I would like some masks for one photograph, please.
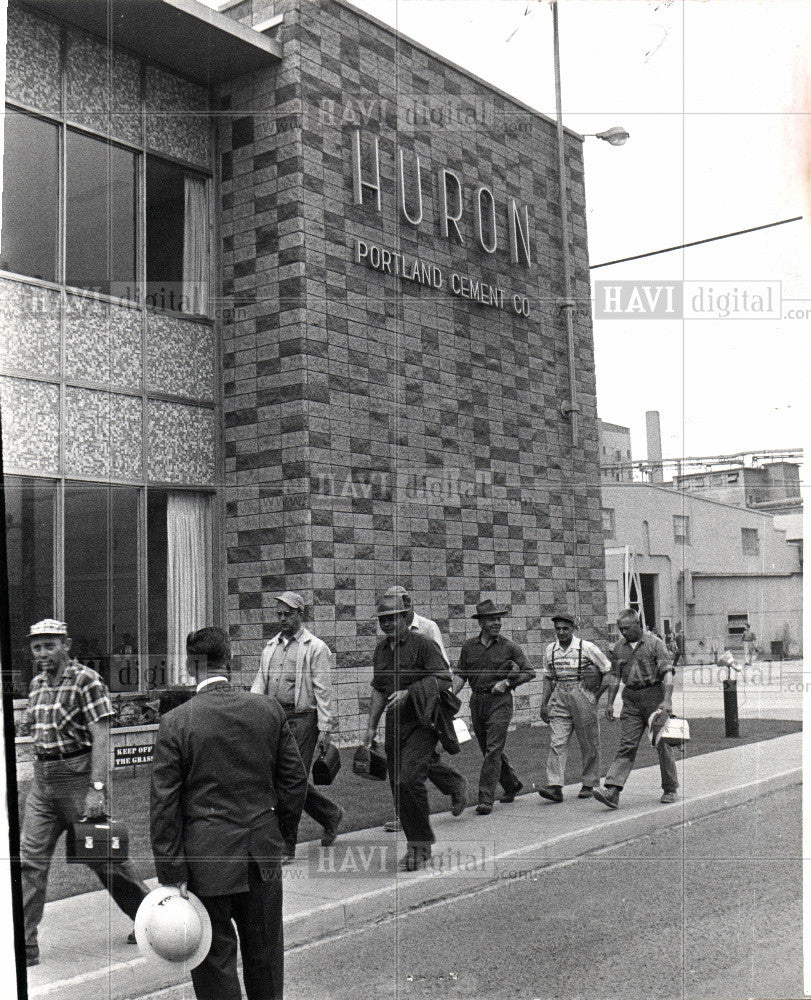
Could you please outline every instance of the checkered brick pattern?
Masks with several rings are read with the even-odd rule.
[[[555,302],[563,295],[555,130],[553,123],[339,2],[247,1],[228,12],[250,24],[282,12],[283,60],[276,69],[239,79],[221,92],[222,249],[228,321],[223,326],[228,614],[237,665],[249,680],[265,639],[274,632],[274,594],[286,589],[301,591],[311,606],[309,626],[337,651],[340,736],[351,741],[366,724],[376,595],[395,582],[410,589],[418,611],[439,621],[452,659],[475,626],[469,615],[482,595],[511,605],[504,632],[524,646],[536,666],[552,633],[548,615],[560,604],[576,609],[587,625],[583,634],[599,638],[606,616],[581,143],[567,137],[571,242],[578,302],[576,354],[581,438],[576,450],[560,406],[569,396],[565,321]],[[352,260],[355,239],[398,251],[530,297],[530,319],[389,276]],[[362,206],[352,201],[351,131],[360,126],[366,167],[374,136],[379,138],[383,212],[376,211],[369,191]],[[438,170],[452,168],[463,181],[463,246],[441,235],[438,223]],[[417,229],[403,220],[397,203],[397,146],[405,151],[408,171],[421,157],[425,219]],[[531,207],[532,268],[510,264],[504,209],[508,195]],[[489,186],[497,199],[499,251],[489,256],[472,239],[473,200],[478,184]],[[516,720],[536,718],[541,686],[537,680],[518,691]]]

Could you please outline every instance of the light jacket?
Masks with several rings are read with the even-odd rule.
[[[334,655],[326,643],[302,626],[296,637],[297,645],[294,696],[294,707],[297,712],[316,708],[318,715],[318,729],[322,732],[332,732],[335,723],[330,672],[334,662]],[[267,642],[262,652],[260,669],[251,688],[251,693],[270,694],[270,662],[274,651],[283,641],[280,633]]]

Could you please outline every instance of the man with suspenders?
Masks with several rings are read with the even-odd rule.
[[[609,661],[596,645],[573,635],[577,620],[569,612],[557,612],[551,618],[557,639],[547,645],[542,690],[541,719],[551,726],[551,741],[547,764],[547,786],[537,790],[540,796],[554,803],[562,802],[566,758],[572,734],[576,733],[580,745],[582,762],[582,787],[577,798],[591,798],[594,785],[599,783],[599,730],[597,703],[605,686],[610,667]]]

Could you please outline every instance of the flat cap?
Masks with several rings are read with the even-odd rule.
[[[552,622],[561,621],[570,624],[573,628],[577,627],[578,622],[577,617],[568,611],[562,610],[554,613],[550,616]]]
[[[276,600],[281,602],[293,609],[303,611],[305,608],[305,602],[303,597],[299,593],[288,591],[276,596]]]
[[[52,619],[44,619],[31,626],[29,633],[29,637],[42,635],[67,636],[68,632],[67,623]]]

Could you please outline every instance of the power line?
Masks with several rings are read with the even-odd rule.
[[[798,216],[787,219],[734,232],[677,245],[662,249],[613,260],[594,265],[590,265],[590,269],[596,269],[620,263],[632,261],[644,258],[667,253],[678,250],[742,235],[798,221],[804,217]]]

